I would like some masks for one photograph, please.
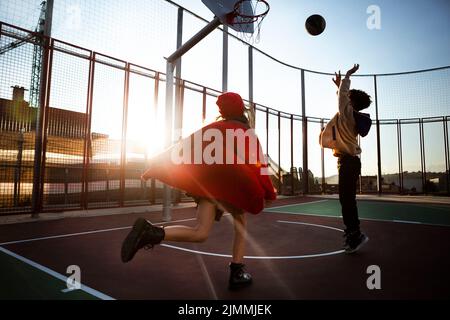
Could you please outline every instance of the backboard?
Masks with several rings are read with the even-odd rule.
[[[235,10],[235,4],[240,0],[201,0],[214,14],[217,17],[221,20],[222,24],[226,25],[235,30],[239,32],[250,33],[254,32],[254,21],[247,23],[243,22],[243,19],[238,16],[233,23],[232,15]],[[250,1],[244,1],[240,7],[240,13],[241,13],[247,16],[254,16],[254,11]]]

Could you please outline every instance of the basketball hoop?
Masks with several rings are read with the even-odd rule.
[[[235,3],[233,11],[226,16],[227,24],[237,27],[242,39],[252,43],[259,43],[261,24],[271,8],[269,4],[266,0],[240,0]],[[256,22],[256,29],[254,25]]]

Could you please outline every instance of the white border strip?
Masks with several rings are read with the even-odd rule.
[[[49,275],[66,283],[68,278],[50,269],[35,262],[17,254],[6,249],[0,246],[0,251],[8,255],[29,265]],[[91,295],[103,300],[115,300],[115,299],[85,285],[81,284],[81,290]]]

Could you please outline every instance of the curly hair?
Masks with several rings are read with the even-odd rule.
[[[351,89],[349,93],[349,97],[354,110],[359,111],[369,107],[371,105],[372,101],[370,96],[365,92],[360,90],[355,89]]]

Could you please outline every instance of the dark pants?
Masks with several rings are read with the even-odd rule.
[[[343,155],[338,158],[339,186],[339,199],[341,204],[342,210],[343,221],[346,227],[346,232],[351,233],[349,232],[359,231],[360,222],[358,216],[358,212],[356,200],[356,192],[357,180],[361,171],[361,163],[359,157],[355,156]]]

